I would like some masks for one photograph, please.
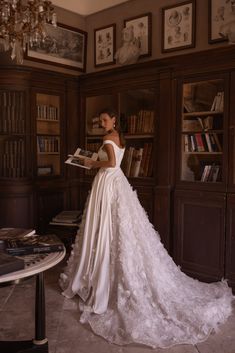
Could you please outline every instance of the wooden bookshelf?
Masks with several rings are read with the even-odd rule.
[[[122,168],[127,177],[135,178],[142,177],[150,178],[153,177],[153,143],[155,135],[155,93],[154,89],[134,89],[123,92],[118,92],[112,95],[99,95],[86,98],[86,148],[94,151],[91,141],[102,141],[103,131],[99,124],[99,112],[108,107],[112,107],[116,110],[120,117],[121,128],[126,141],[126,150],[122,164]],[[95,171],[86,171],[86,175],[93,175]],[[94,147],[101,146],[99,142]]]
[[[41,177],[49,176],[53,176],[60,175],[61,171],[60,167],[61,163],[60,152],[60,133],[61,129],[60,124],[60,97],[55,95],[48,94],[42,93],[36,93],[36,118],[37,160],[37,175]]]
[[[217,80],[208,80],[196,82],[185,82],[182,89],[183,93],[182,97],[181,126],[181,181],[208,182],[221,182],[223,178],[222,174],[223,158],[223,144],[224,124],[223,120],[224,102],[224,82],[221,78]]]

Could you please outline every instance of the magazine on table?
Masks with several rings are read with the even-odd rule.
[[[42,235],[36,235],[36,234],[29,237],[20,238],[16,239],[9,238],[4,240],[4,246],[1,247],[3,251],[8,254],[17,256],[33,254],[55,252],[64,250],[64,246],[60,239],[56,235],[52,234]]]
[[[84,160],[87,158],[92,160],[95,161],[98,159],[98,154],[95,152],[93,152],[79,148],[77,148],[77,149],[73,155],[69,154],[68,157],[69,157],[65,162],[65,163],[87,169],[91,169],[91,168],[84,165]]]

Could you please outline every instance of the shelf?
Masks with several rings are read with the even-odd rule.
[[[223,134],[223,130],[204,130],[196,131],[190,130],[192,131],[182,131],[182,134],[195,134],[200,133],[198,134],[212,133]]]
[[[224,153],[222,152],[210,152],[206,151],[202,152],[187,152],[183,151],[184,154],[188,154],[201,155],[205,155],[205,154],[209,155],[207,154],[212,155],[221,155]]]
[[[38,155],[60,155],[60,153],[58,152],[37,152]]]
[[[57,120],[55,119],[56,120],[50,119],[43,119],[39,118],[41,119],[37,118],[36,120],[38,121],[47,122],[59,123],[59,122],[58,118]]]
[[[202,116],[215,115],[223,115],[223,112],[221,111],[199,111],[197,112],[193,112],[183,113],[183,116],[186,117]]]
[[[223,113],[224,101],[224,82],[222,79],[214,80],[208,80],[188,83],[184,83],[182,89],[183,97],[182,95],[181,132],[181,171],[180,180],[186,182],[196,182],[202,184],[207,183],[207,184],[219,182],[223,177],[224,135],[224,117]],[[188,107],[189,112],[184,111]]]
[[[154,135],[152,134],[124,134],[125,139],[131,139],[146,138],[154,138]]]

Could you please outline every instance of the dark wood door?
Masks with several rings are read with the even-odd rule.
[[[207,281],[212,281],[221,279],[224,275],[224,271],[225,229],[225,216],[226,198],[224,193],[214,193],[199,191],[190,191],[176,190],[174,197],[174,227],[173,231],[174,239],[174,254],[176,262],[181,266],[183,271],[196,278]]]

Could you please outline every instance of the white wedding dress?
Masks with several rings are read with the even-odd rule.
[[[121,170],[120,166],[124,151],[112,141],[106,140],[104,144],[108,143],[113,146],[116,158],[116,168],[100,168],[94,180],[91,191],[88,197],[80,228],[67,266],[60,279],[60,284],[67,298],[71,298],[76,294],[80,295],[81,322],[88,322],[95,333],[102,336],[110,342],[122,345],[132,343],[139,343],[154,347],[168,347],[178,344],[194,344],[206,340],[212,330],[217,328],[219,323],[223,323],[231,313],[233,296],[231,290],[225,281],[209,284],[200,282],[185,275],[176,265],[165,249],[159,238],[159,234],[155,231],[131,186]],[[101,148],[99,152],[99,158],[103,160],[107,159],[106,152]]]

